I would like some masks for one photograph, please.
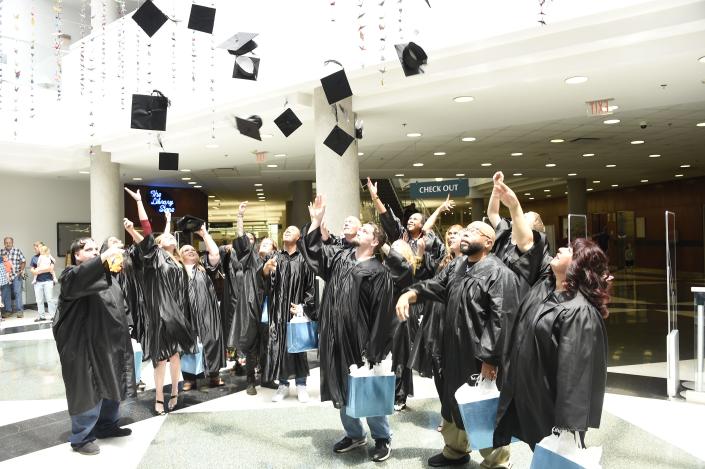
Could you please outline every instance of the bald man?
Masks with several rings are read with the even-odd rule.
[[[469,382],[472,375],[480,374],[486,379],[496,379],[498,367],[502,358],[502,327],[506,317],[513,317],[518,306],[518,281],[516,275],[491,253],[496,234],[490,225],[482,222],[474,222],[461,232],[461,255],[433,279],[418,282],[399,298],[396,308],[399,320],[407,320],[409,313],[409,305],[420,299],[438,301],[446,305],[441,346],[440,368],[444,371],[440,388],[441,410],[443,419],[442,432],[445,444],[442,452],[430,458],[427,463],[433,467],[466,464],[469,460],[468,440],[454,394],[464,383]],[[506,468],[509,464],[509,446],[494,449],[487,448],[480,451],[484,459],[482,468]]]
[[[324,224],[321,228],[321,239],[324,244],[330,245],[330,244],[344,248],[353,248],[352,242],[355,238],[359,229],[362,225],[361,221],[356,217],[351,215],[351,216],[346,217],[343,223],[342,236],[339,237],[329,233]]]

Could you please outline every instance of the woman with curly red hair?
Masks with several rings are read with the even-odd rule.
[[[582,438],[589,427],[599,428],[606,382],[607,337],[604,319],[608,316],[609,282],[608,259],[602,250],[590,240],[577,238],[570,247],[561,248],[550,264],[551,273],[533,286],[520,306],[515,326],[507,340],[504,368],[505,378],[501,393],[494,436],[494,447],[508,445],[513,435],[533,447],[551,433],[553,428],[580,432]]]

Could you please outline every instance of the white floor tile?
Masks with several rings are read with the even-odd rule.
[[[50,414],[63,411],[67,409],[67,403],[66,399],[49,399],[47,400],[28,400],[6,401],[0,401],[0,426],[1,426]]]
[[[658,362],[654,363],[649,363],[634,365],[618,366],[608,367],[608,372],[663,378],[667,378],[667,366],[666,362]],[[695,359],[680,360],[680,379],[684,381],[693,381],[695,374]],[[664,396],[666,391],[664,386]]]

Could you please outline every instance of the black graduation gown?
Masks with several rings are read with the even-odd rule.
[[[494,441],[495,447],[508,444],[513,435],[531,445],[535,445],[551,433],[553,427],[566,430],[585,431],[590,427],[599,428],[606,383],[607,337],[605,323],[598,310],[579,293],[555,292],[555,279],[549,278],[535,285],[521,305],[518,315],[519,320],[509,342],[509,355],[504,367],[504,385],[501,392]]]
[[[446,306],[443,316],[443,335],[440,362],[443,375],[440,397],[442,406],[441,411],[444,420],[453,421],[459,428],[464,428],[454,394],[463,383],[469,382],[472,375],[480,373],[482,361],[499,367],[502,357],[502,344],[501,340],[503,316],[513,314],[518,306],[518,279],[496,256],[490,254],[470,267],[463,256],[455,260],[435,278],[414,284],[411,288],[417,292],[418,297],[443,302]]]
[[[227,347],[236,347],[236,344],[230,342],[230,335],[239,298],[243,276],[242,265],[239,261],[235,252],[225,246],[219,247],[220,259],[221,259],[219,269],[223,276],[223,295],[220,306],[221,314],[221,323],[225,336],[225,343]]]
[[[396,376],[396,390],[397,400],[405,400],[408,395],[413,395],[413,376],[408,366],[412,345],[419,326],[418,317],[415,313],[416,309],[412,307],[407,321],[402,322],[397,319],[394,311],[394,318],[392,348],[392,370]],[[414,283],[414,275],[411,266],[401,254],[392,249],[383,264],[389,269],[393,283],[393,294],[392,307],[394,308],[399,297],[405,289]]]
[[[125,301],[122,291],[117,281],[108,271],[98,257],[78,265],[67,267],[60,276],[61,287],[58,311],[52,326],[55,340],[62,367],[62,374],[65,385],[69,414],[77,415],[93,408],[103,399],[122,401],[127,394],[134,395],[134,361],[127,321]]]
[[[276,270],[272,272],[269,278],[264,280],[265,290],[269,299],[269,336],[266,362],[264,368],[264,381],[267,382],[282,378],[302,378],[310,375],[306,352],[291,354],[287,352],[287,322],[291,319],[290,304],[302,304],[304,312],[311,319],[317,319],[315,300],[315,275],[300,252],[296,251],[291,255],[283,250],[274,254],[277,264]]]
[[[392,299],[392,280],[389,272],[375,257],[358,263],[355,259],[355,250],[322,244],[320,236],[320,229],[316,229],[302,238],[300,245],[305,251],[305,259],[317,275],[327,282],[319,313],[319,347],[321,374],[321,401],[332,401],[336,409],[345,405],[347,397],[347,383],[350,364],[362,365],[364,356],[372,364],[379,363],[390,352],[394,314]]]
[[[227,346],[235,347],[245,355],[258,350],[259,325],[262,315],[262,306],[264,298],[264,283],[261,275],[263,262],[245,234],[233,240],[233,253],[242,267],[236,272],[235,284],[237,298],[234,315],[228,335]]]
[[[167,359],[176,353],[195,353],[196,335],[193,328],[188,293],[188,278],[183,266],[177,262],[165,251],[155,243],[154,236],[151,234],[138,244],[141,261],[143,267],[144,293],[148,322],[151,327],[147,330],[150,356],[154,364]]]
[[[116,276],[125,297],[127,306],[127,313],[131,321],[132,330],[131,337],[140,343],[143,351],[142,361],[150,359],[149,353],[150,349],[149,336],[145,331],[150,327],[146,324],[149,318],[145,311],[145,304],[143,292],[143,280],[142,269],[139,257],[139,253],[136,245],[130,245],[125,251],[122,270]]]
[[[194,267],[192,276],[188,277],[188,295],[194,328],[203,346],[203,354],[206,372],[212,374],[218,374],[219,370],[226,366],[225,348],[221,320],[220,310],[214,285],[205,268]],[[218,266],[208,266],[208,270],[216,270]],[[206,255],[202,261],[206,266],[208,261]]]

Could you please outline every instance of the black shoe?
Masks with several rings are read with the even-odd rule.
[[[131,435],[132,430],[128,428],[115,427],[107,431],[100,433],[96,432],[96,438],[101,439],[117,437],[123,437]]]
[[[155,407],[151,410],[153,411],[153,415],[157,416],[161,416],[166,415],[166,413],[164,409],[164,402],[160,400],[156,400],[155,403]],[[158,410],[156,407],[157,404],[161,404],[162,408],[162,410]]]
[[[260,386],[264,388],[273,389],[278,389],[278,383],[277,385],[274,381],[270,381],[268,382],[262,382]]]
[[[375,447],[372,452],[371,459],[374,462],[380,462],[384,461],[390,457],[391,453],[391,445],[389,439],[375,439]]]
[[[100,453],[100,449],[98,445],[92,441],[79,446],[72,446],[72,450],[84,455],[96,455]]]
[[[168,407],[167,412],[171,412],[177,410],[179,407],[179,394],[175,395],[172,394],[168,402]],[[174,402],[173,406],[172,402]]]
[[[359,447],[366,446],[366,437],[358,440],[354,440],[346,436],[334,445],[333,450],[337,453],[345,453]]]
[[[247,386],[246,390],[246,394],[251,395],[257,395],[257,391],[255,387],[254,383],[249,383]]]
[[[432,467],[439,467],[448,466],[463,465],[468,463],[470,459],[469,455],[466,455],[458,459],[450,459],[445,457],[442,452],[428,459],[428,465]]]

